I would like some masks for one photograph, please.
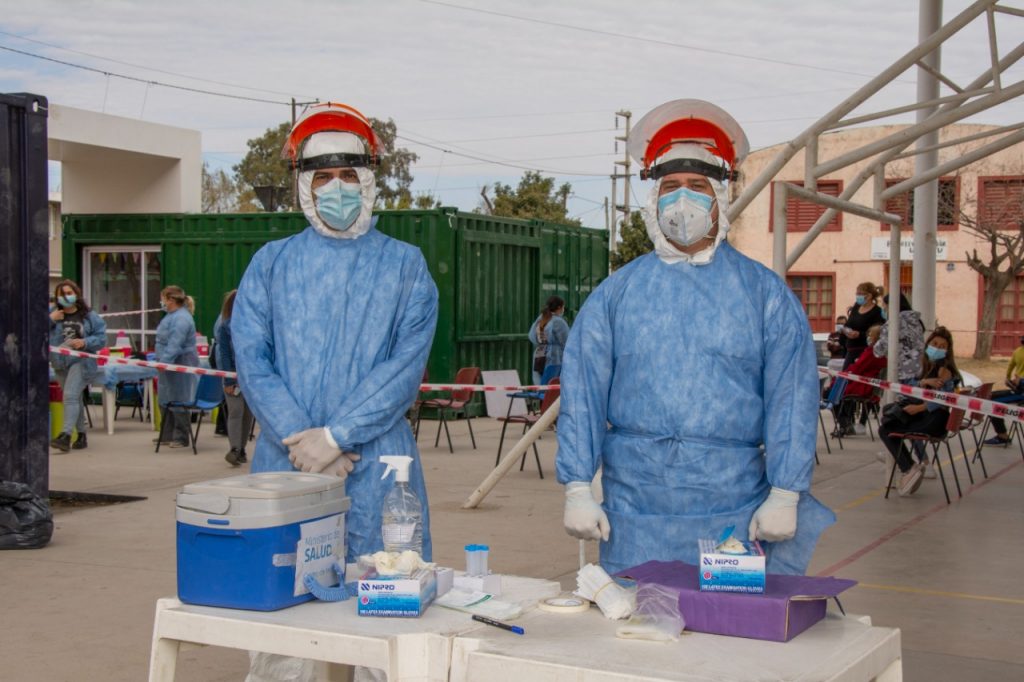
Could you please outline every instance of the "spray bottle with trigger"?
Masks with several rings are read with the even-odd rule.
[[[409,468],[413,460],[410,456],[382,456],[378,459],[387,466],[382,478],[386,478],[393,470],[395,474],[395,486],[385,497],[382,510],[382,531],[384,550],[390,552],[399,552],[413,550],[422,556],[422,503],[409,485]]]

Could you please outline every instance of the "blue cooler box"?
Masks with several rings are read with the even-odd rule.
[[[201,605],[265,611],[280,609],[313,599],[310,593],[295,594],[295,570],[297,545],[300,540],[302,523],[336,516],[342,540],[334,553],[343,564],[345,555],[345,514],[351,503],[345,495],[344,481],[335,476],[297,472],[269,472],[244,475],[186,485],[176,497],[178,598],[183,602]]]

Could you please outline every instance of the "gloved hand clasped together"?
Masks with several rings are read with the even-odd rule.
[[[566,485],[566,499],[563,522],[566,531],[572,536],[580,539],[609,541],[610,533],[610,524],[606,514],[593,496],[590,482],[574,481]]]
[[[774,542],[788,540],[794,537],[797,527],[797,508],[800,493],[773,487],[766,499],[755,512],[751,520],[748,531],[748,536],[751,541],[756,539]]]
[[[296,468],[304,472],[329,474],[344,478],[353,470],[355,462],[360,460],[361,456],[356,453],[343,453],[328,435],[326,428],[312,428],[293,434],[282,440],[283,444],[289,447],[289,459]]]

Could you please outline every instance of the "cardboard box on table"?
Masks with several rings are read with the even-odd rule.
[[[775,574],[768,574],[764,593],[758,594],[701,591],[697,566],[678,561],[672,562],[651,561],[618,573],[641,583],[653,583],[679,591],[679,611],[685,619],[685,629],[693,631],[782,642],[790,640],[822,619],[826,613],[827,600],[855,585],[857,581],[835,578],[822,578]]]

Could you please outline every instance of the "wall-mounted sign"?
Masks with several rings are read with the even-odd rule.
[[[890,254],[890,239],[887,237],[873,237],[871,240],[871,260],[889,260]],[[901,261],[913,261],[913,237],[908,237],[900,239],[900,257]],[[936,259],[940,261],[946,260],[947,255],[947,240],[940,237],[937,241]]]

